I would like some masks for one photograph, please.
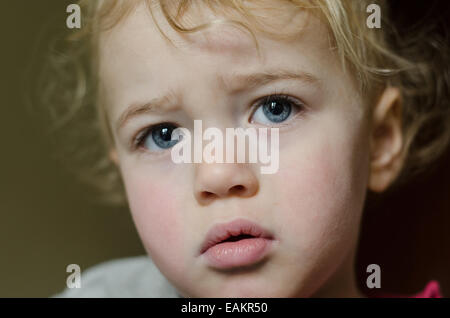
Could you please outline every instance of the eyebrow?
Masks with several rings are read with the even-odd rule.
[[[231,75],[227,77],[221,76],[219,78],[219,82],[222,87],[228,91],[235,93],[243,91],[255,89],[257,87],[263,86],[275,81],[284,80],[297,80],[309,84],[316,85],[316,86],[320,84],[320,80],[310,73],[301,71],[302,72],[296,72],[285,70],[276,70],[247,74]],[[131,118],[144,114],[167,111],[174,107],[167,106],[176,99],[177,95],[172,89],[166,95],[152,99],[152,100],[143,104],[133,104],[126,109],[121,115],[117,121],[117,129],[119,129],[125,125]]]
[[[297,80],[302,81],[308,84],[318,85],[320,80],[310,73],[302,71],[294,71],[284,70],[276,69],[278,70],[270,71],[260,72],[252,74],[246,74],[232,75],[228,77],[218,77],[223,87],[228,90],[233,92],[237,92],[245,90],[250,90],[256,87],[262,86],[275,81],[284,80]],[[232,87],[234,86],[238,88]]]

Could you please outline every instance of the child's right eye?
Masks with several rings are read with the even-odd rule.
[[[149,127],[137,135],[135,139],[135,144],[136,148],[143,147],[150,151],[158,151],[170,148],[180,141],[177,139],[173,139],[172,132],[178,127],[173,124],[169,123],[162,123]]]

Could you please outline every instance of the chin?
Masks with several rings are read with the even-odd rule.
[[[303,297],[305,296],[297,296],[300,294],[294,290],[287,287],[286,284],[282,284],[279,282],[275,285],[269,282],[264,282],[264,284],[252,282],[254,283],[235,282],[235,280],[229,282],[221,286],[217,284],[217,287],[210,287],[206,290],[198,291],[197,295],[193,296],[194,297],[228,298],[282,298]]]

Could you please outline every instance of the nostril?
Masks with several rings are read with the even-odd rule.
[[[242,185],[236,185],[230,188],[229,188],[227,192],[211,191],[202,191],[197,193],[197,198],[205,203],[209,202],[217,198],[220,198],[230,196],[245,196],[249,193],[248,188]]]
[[[245,187],[241,185],[238,185],[231,187],[229,190],[230,193],[233,194],[240,193],[244,191],[245,191]]]
[[[204,192],[201,192],[201,197],[204,199],[210,199],[214,197],[215,195],[214,193],[206,191],[202,191]]]

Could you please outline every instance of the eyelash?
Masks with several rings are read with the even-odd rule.
[[[263,105],[270,100],[277,99],[281,100],[285,100],[292,104],[292,106],[297,107],[300,113],[305,108],[305,104],[296,98],[284,93],[279,93],[275,92],[271,94],[258,99],[250,104],[251,106],[250,108],[251,110],[249,118],[252,118],[257,109]],[[138,132],[133,138],[133,149],[135,150],[141,148],[143,144],[147,137],[151,134],[153,129],[163,124],[170,124],[175,126],[179,126],[175,123],[171,122],[162,122],[155,124],[151,125]]]
[[[302,112],[305,108],[306,107],[304,103],[300,100],[291,96],[288,94],[280,92],[278,93],[275,91],[274,93],[263,97],[258,99],[250,105],[252,105],[251,110],[249,118],[252,118],[254,114],[259,108],[260,107],[269,101],[274,99],[279,100],[283,100],[287,101],[293,105],[291,106],[298,108],[299,112]]]
[[[169,122],[163,122],[155,124],[154,124],[147,127],[137,133],[133,139],[133,149],[135,150],[141,148],[147,137],[149,137],[152,132],[152,130],[163,124],[171,124],[175,126],[179,126],[175,123]]]

